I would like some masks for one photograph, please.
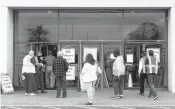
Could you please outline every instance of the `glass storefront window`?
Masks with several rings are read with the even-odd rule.
[[[15,24],[15,30],[14,34],[15,40],[15,75],[14,79],[16,85],[17,83],[19,70],[22,65],[22,59],[28,52],[32,48],[28,42],[33,43],[32,49],[36,52],[41,51],[44,57],[48,55],[49,50],[53,51],[55,57],[57,52],[63,48],[75,48],[76,62],[70,64],[76,64],[77,68],[76,77],[77,77],[81,69],[79,68],[83,66],[83,48],[97,48],[97,61],[102,65],[104,65],[104,69],[109,83],[112,83],[112,79],[111,72],[112,62],[109,58],[114,49],[120,47],[121,53],[126,61],[126,55],[125,50],[132,49],[134,56],[134,68],[132,78],[135,87],[139,86],[138,71],[138,64],[142,51],[145,51],[147,47],[154,46],[151,44],[144,44],[145,39],[154,39],[152,40],[148,40],[148,42],[155,40],[163,40],[167,42],[167,29],[168,31],[167,22],[167,10],[101,10],[93,10],[89,11],[85,10],[15,10],[14,18]],[[155,42],[161,50],[160,53],[161,60],[160,64],[162,69],[162,75],[157,77],[157,80],[162,80],[157,82],[158,86],[167,86],[168,77],[167,62],[167,43],[159,43],[155,41]],[[76,86],[77,80],[73,85],[71,80],[70,85]],[[128,76],[126,78],[125,85],[127,85]],[[103,50],[104,55],[100,54]],[[138,41],[132,41],[134,40],[140,40]],[[102,50],[102,46],[104,47]],[[39,42],[41,43],[34,43]],[[100,58],[103,57],[104,59]]]
[[[73,13],[68,12],[66,13],[62,13],[60,10],[59,17],[59,29],[60,35],[59,39],[62,40],[120,40],[122,39],[121,32],[121,22],[122,14],[121,12],[111,13],[81,13],[77,12]]]
[[[54,42],[58,41],[58,11],[54,10],[16,10],[15,13],[15,42],[43,42],[47,41]]]
[[[123,39],[130,40],[143,40],[147,39],[160,40],[167,40],[167,19],[166,10],[124,10],[122,22],[123,34]],[[154,38],[148,38],[150,37],[154,37]]]

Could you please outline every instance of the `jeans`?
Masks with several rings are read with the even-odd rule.
[[[29,93],[34,93],[34,89],[35,83],[34,73],[25,73],[23,74],[25,77],[24,83],[25,93],[31,94]]]
[[[114,95],[118,96],[119,95],[123,95],[124,85],[124,75],[119,75],[121,76],[114,76],[113,79],[113,85]]]
[[[40,88],[42,93],[43,91],[44,93],[44,72],[40,71],[39,70],[36,74],[35,72],[35,82],[36,82],[35,87],[35,91],[36,93],[39,89]]]
[[[95,81],[91,82],[84,82],[84,86],[86,90],[88,98],[88,102],[91,103],[93,103],[95,90]]]
[[[46,79],[46,87],[49,88],[54,88],[55,84],[55,75],[54,75],[52,70],[52,66],[47,66],[46,69],[45,77]]]
[[[140,76],[140,93],[143,94],[144,92],[144,88],[145,80],[146,80],[148,84],[147,78],[147,74],[145,73],[141,73]]]
[[[148,82],[150,89],[148,97],[149,95],[149,97],[153,96],[156,97],[158,95],[154,87],[154,84],[155,74],[148,74],[147,76]]]
[[[61,93],[61,87],[63,90],[63,97],[67,97],[66,83],[66,75],[64,76],[56,76],[56,80],[57,90],[57,97],[60,97]]]

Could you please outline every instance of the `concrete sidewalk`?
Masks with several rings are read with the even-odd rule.
[[[42,94],[40,93],[35,96],[26,96],[25,97],[24,92],[23,90],[21,91],[15,91],[15,93],[13,94],[1,95],[1,105],[33,105],[37,106],[42,105],[66,105],[85,105],[83,104],[87,102],[87,96],[85,92],[77,92],[77,90],[68,90],[68,97],[66,98],[59,98],[61,99],[56,98],[56,90],[46,90],[49,92],[45,94]],[[140,90],[125,90],[124,93],[124,98],[122,99],[116,100],[112,100],[111,97],[113,95],[113,91],[112,88],[107,88],[103,90],[105,91],[98,90],[100,89],[96,90],[95,97],[95,104],[93,105],[135,105],[142,106],[161,105],[159,106],[166,105],[171,105],[175,106],[175,94],[174,94],[162,89],[161,90],[157,90],[159,95],[159,99],[158,100],[154,100],[149,98],[147,98],[148,91],[145,92],[145,96],[142,96],[138,95],[139,91]]]

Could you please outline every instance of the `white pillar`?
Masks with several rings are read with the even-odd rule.
[[[1,15],[0,25],[1,24],[0,43],[0,48],[1,46],[0,52],[1,50],[0,55],[1,60],[0,65],[0,73],[9,73],[11,77],[12,80],[13,78],[13,13],[12,9],[6,8],[8,7],[2,7],[1,5],[0,10],[2,14]],[[12,81],[13,83],[13,80]]]
[[[169,13],[168,20],[169,18],[168,27],[168,87],[169,91],[174,92],[175,94],[175,55],[174,57],[175,53],[175,29],[174,31],[175,27],[175,8],[171,8],[170,10],[169,8]]]

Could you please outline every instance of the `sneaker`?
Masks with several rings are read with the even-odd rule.
[[[48,93],[45,91],[41,91],[41,93]]]
[[[157,100],[158,98],[158,96],[156,96],[155,95],[154,100]]]
[[[33,96],[37,95],[35,93],[30,93],[29,95]]]
[[[26,93],[24,94],[27,96],[30,94]]]
[[[122,98],[118,95],[116,96],[115,94],[112,98],[111,96],[111,99],[119,99]]]
[[[123,98],[123,95],[118,96],[121,98]]]
[[[144,93],[139,93],[139,95],[144,96]]]

